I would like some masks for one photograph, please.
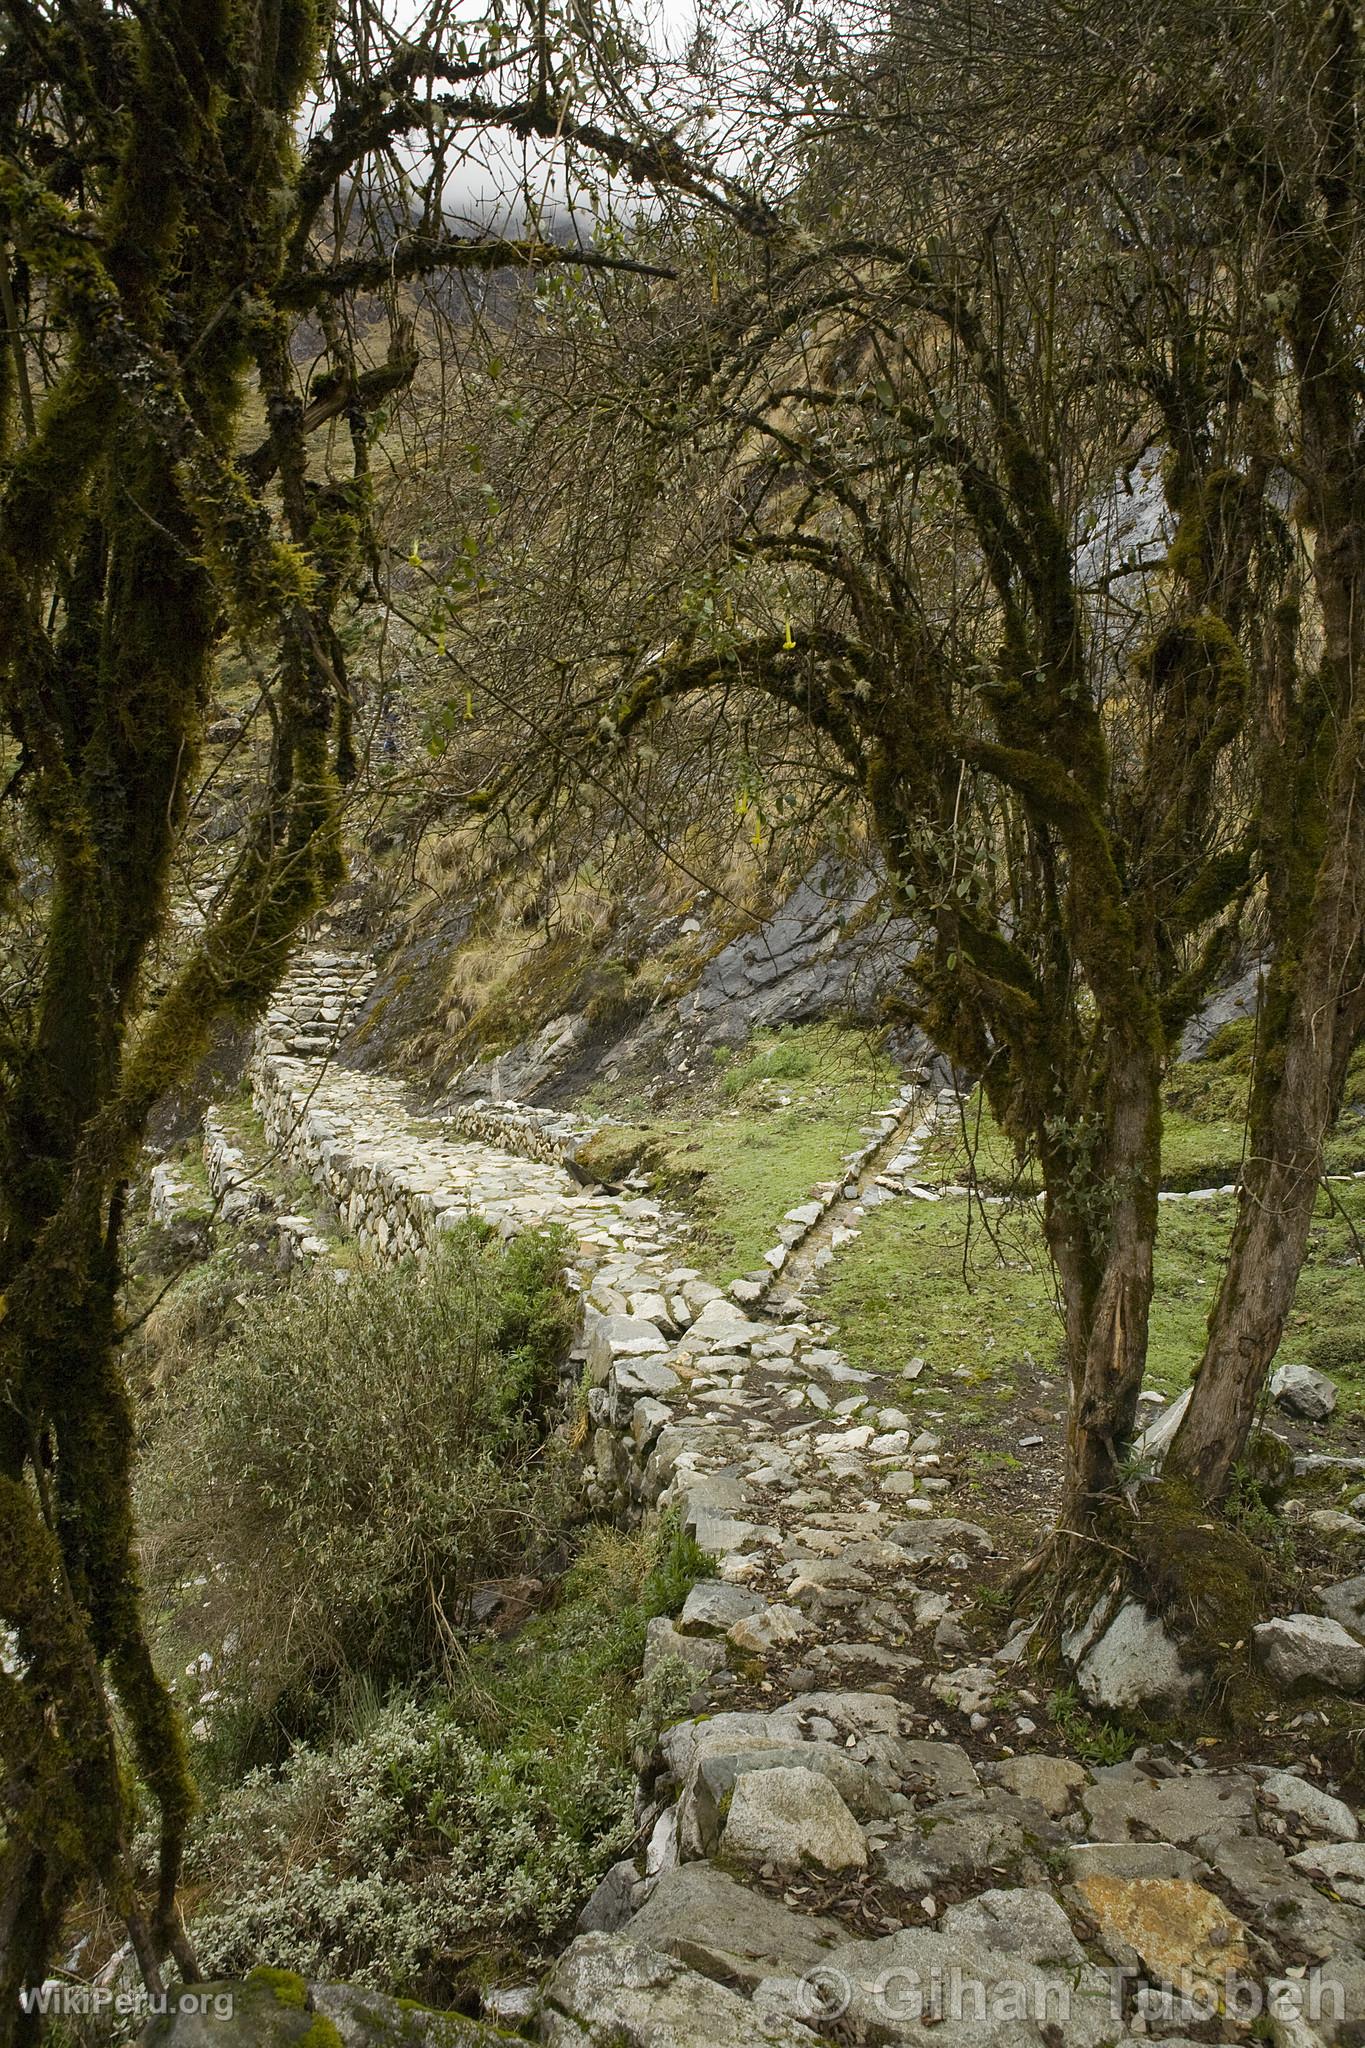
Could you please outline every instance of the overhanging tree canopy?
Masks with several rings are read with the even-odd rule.
[[[747,218],[742,194],[689,156],[675,136],[601,114],[627,107],[628,45],[611,23],[501,13],[463,22],[440,0],[418,18],[291,0],[5,0],[0,10],[0,270],[6,331],[0,357],[0,897],[8,954],[0,1022],[0,1695],[0,2040],[25,2023],[16,1993],[42,1977],[73,1889],[93,1877],[130,1930],[145,1981],[157,1987],[165,1954],[193,1973],[174,1898],[193,1791],[171,1701],[153,1669],[142,1624],[129,1493],[132,1423],[119,1357],[120,1235],[125,1187],[153,1103],[195,1063],[219,1018],[250,1019],[277,980],[292,939],[339,875],[342,795],[357,763],[340,614],[370,575],[370,416],[415,373],[414,322],[403,286],[437,274],[570,265],[651,271],[624,254],[546,238],[530,215],[504,235],[459,229],[446,205],[453,177],[479,135],[589,153],[610,169]],[[249,824],[217,886],[202,930],[155,1001],[148,968],[166,929],[217,648],[228,640],[254,651],[272,738]],[[160,1876],[149,1908],[136,1895],[123,1737],[160,1816]],[[356,301],[369,292],[387,315],[388,350],[366,356]],[[343,430],[321,459],[309,437],[331,423]],[[264,412],[264,432],[246,433],[248,404]]]

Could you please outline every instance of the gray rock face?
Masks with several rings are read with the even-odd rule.
[[[666,1952],[705,1975],[752,1989],[762,1978],[778,1974],[800,1975],[818,1965],[831,1945],[845,1938],[839,1923],[790,1911],[763,1892],[750,1889],[709,1863],[695,1862],[676,1868],[662,1879],[643,1908],[628,1922],[629,1939]]]
[[[776,1649],[796,1642],[812,1633],[814,1625],[797,1609],[784,1603],[772,1603],[756,1614],[739,1619],[728,1631],[728,1640],[738,1650],[761,1657]]]
[[[758,1986],[755,2003],[841,2022],[846,2038],[921,2048],[1045,2048],[1063,2041],[1067,2048],[1100,2048],[1123,2035],[1122,2018],[1115,2012],[1108,1974],[1085,1964],[1070,1963],[1054,1971],[1039,1968],[1020,1954],[998,1949],[978,1939],[917,1928],[904,1930],[883,1940],[852,1943],[831,1953],[817,1984],[776,1981]]]
[[[706,966],[691,996],[679,1006],[683,1021],[700,1025],[708,1039],[733,1042],[760,1026],[815,1018],[839,1011],[868,1012],[878,992],[897,978],[915,950],[915,938],[907,921],[882,916],[867,924],[867,909],[877,891],[878,879],[870,870],[851,870],[832,860],[815,866],[779,910],[756,931],[727,944]]]
[[[558,1961],[544,1987],[540,2035],[547,2048],[813,2048],[817,2037],[796,2019],[759,2012],[748,1999],[688,1968],[675,1957],[621,1935],[592,1934],[580,1937]]]
[[[1337,1842],[1358,1840],[1359,1826],[1355,1815],[1347,1804],[1294,1773],[1274,1771],[1261,1782],[1260,1794],[1264,1803],[1277,1813],[1282,1814],[1301,1833]]]
[[[1256,1626],[1253,1632],[1256,1656],[1273,1682],[1286,1689],[1314,1685],[1352,1694],[1365,1686],[1365,1645],[1330,1617],[1294,1613]]]
[[[776,1743],[768,1747],[707,1749],[696,1761],[679,1804],[681,1835],[688,1854],[714,1854],[719,1846],[723,1816],[740,1774],[795,1769],[815,1773],[828,1781],[848,1809],[859,1819],[884,1818],[890,1812],[889,1793],[873,1772],[842,1748],[828,1742]]]
[[[1015,1880],[1041,1881],[1044,1871],[1039,1852],[1058,1837],[1040,1808],[1001,1792],[987,1792],[933,1805],[900,1825],[896,1838],[879,1851],[877,1872],[897,1888],[912,1893],[930,1891],[943,1881],[977,1880],[988,1874]]]
[[[1212,997],[1186,1028],[1179,1050],[1180,1060],[1192,1060],[1200,1057],[1213,1038],[1227,1024],[1255,1016],[1258,1007],[1261,976],[1260,964],[1253,963],[1242,972],[1235,981]]]
[[[688,1349],[722,1345],[736,1351],[744,1350],[767,1333],[764,1326],[750,1321],[736,1304],[719,1298],[705,1305],[687,1330],[684,1342]]]
[[[1204,1868],[1198,1857],[1186,1850],[1161,1841],[1122,1840],[1115,1842],[1094,1842],[1079,1844],[1065,1852],[1067,1870],[1074,1882],[1095,1875],[1125,1882],[1146,1879],[1175,1879],[1198,1881]]]
[[[1256,1830],[1253,1782],[1237,1773],[1208,1772],[1165,1778],[1151,1777],[1136,1764],[1126,1763],[1096,1771],[1094,1783],[1084,1795],[1083,1804],[1095,1840],[1112,1844],[1139,1837],[1165,1844],[1204,1847],[1229,1836],[1249,1834]]]
[[[575,1928],[580,1933],[598,1932],[612,1933],[624,1926],[631,1916],[634,1905],[634,1895],[641,1882],[639,1873],[633,1860],[625,1857],[610,1868],[579,1913]]]
[[[1277,1947],[1290,1942],[1319,1963],[1343,1949],[1360,1949],[1365,1942],[1365,1915],[1357,1907],[1328,1900],[1305,1872],[1295,1868],[1280,1843],[1264,1837],[1232,1838],[1218,1845],[1212,1857],[1213,1868],[1233,1892],[1242,1916],[1258,1928]]]
[[[635,1359],[666,1352],[669,1344],[657,1326],[644,1320],[622,1316],[606,1316],[598,1319],[592,1327],[589,1338],[587,1363],[590,1377],[596,1383],[603,1382],[616,1360]]]
[[[926,1518],[899,1525],[888,1531],[889,1540],[898,1546],[913,1561],[936,1559],[956,1550],[976,1550],[988,1552],[994,1549],[994,1543],[988,1532],[976,1524],[952,1518]]]
[[[652,1618],[647,1627],[644,1660],[644,1673],[646,1677],[664,1660],[674,1659],[689,1665],[701,1674],[714,1672],[724,1664],[724,1649],[722,1644],[709,1637],[681,1634],[664,1616]]]
[[[1200,1682],[1198,1673],[1190,1670],[1163,1622],[1138,1601],[1129,1598],[1089,1642],[1075,1663],[1077,1682],[1086,1699],[1100,1708],[1118,1711],[1146,1706],[1171,1706],[1188,1697]]]
[[[1323,1421],[1333,1413],[1337,1400],[1337,1388],[1327,1376],[1311,1368],[1296,1364],[1284,1364],[1274,1372],[1270,1381],[1271,1396],[1286,1412],[1308,1420]]]
[[[490,2044],[500,2037],[492,2029],[453,2013],[430,2010],[369,1990],[349,1985],[316,1983],[309,1987],[314,2012],[324,2015],[336,2027],[344,2048],[478,2048],[478,2044]]]
[[[1365,1574],[1335,1584],[1323,1589],[1319,1597],[1325,1614],[1354,1637],[1365,1643]]]
[[[1047,1892],[1040,1889],[988,1890],[970,1901],[948,1908],[939,1924],[944,1935],[983,1941],[990,1947],[1021,1956],[1034,1964],[1084,1962],[1084,1952],[1061,1905]]]
[[[760,1611],[766,1603],[762,1596],[739,1586],[728,1585],[718,1581],[700,1581],[691,1588],[684,1603],[678,1625],[684,1633],[726,1632],[734,1623]]]
[[[1133,1445],[1134,1456],[1149,1471],[1154,1472],[1159,1470],[1188,1408],[1193,1389],[1186,1389],[1177,1399],[1159,1410],[1156,1416],[1138,1436]]]
[[[1365,1844],[1354,1841],[1348,1843],[1315,1845],[1290,1858],[1291,1865],[1316,1882],[1328,1884],[1341,1898],[1354,1905],[1365,1906]]]
[[[957,1744],[927,1740],[908,1740],[901,1745],[900,1756],[902,1770],[908,1782],[917,1789],[922,1786],[931,1799],[943,1799],[975,1793],[979,1788],[978,1774],[967,1753]]]
[[[867,1840],[860,1825],[828,1779],[807,1768],[795,1766],[741,1773],[736,1780],[720,1846],[725,1854],[753,1864],[772,1863],[789,1869],[810,1865],[831,1872],[867,1866]]]

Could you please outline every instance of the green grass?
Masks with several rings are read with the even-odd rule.
[[[869,1213],[858,1240],[840,1254],[821,1299],[839,1323],[841,1345],[854,1366],[893,1373],[903,1370],[912,1356],[922,1355],[937,1376],[964,1366],[973,1378],[997,1378],[1028,1358],[1047,1368],[1058,1358],[1061,1330],[1053,1300],[1051,1276],[1036,1211],[1032,1204],[991,1221],[997,1242],[992,1244],[974,1213],[968,1238],[968,1203],[947,1199],[933,1205],[917,1202],[891,1204]]]
[[[839,1322],[841,1343],[855,1366],[896,1373],[917,1353],[940,1375],[965,1367],[972,1382],[1009,1382],[1013,1368],[1031,1359],[1046,1370],[1056,1364],[1062,1336],[1037,1206],[1027,1203],[992,1220],[994,1244],[974,1212],[968,1237],[968,1204],[960,1199],[891,1205],[870,1214],[857,1242],[844,1250],[821,1299]],[[1365,1238],[1365,1183],[1334,1189],[1344,1216],[1320,1195],[1307,1258],[1280,1356],[1331,1371],[1341,1389],[1340,1413],[1356,1412],[1365,1400],[1365,1268],[1355,1261],[1350,1224]],[[1200,1354],[1235,1211],[1232,1196],[1208,1201],[1164,1203],[1160,1212],[1147,1383],[1170,1396],[1184,1387]]]
[[[965,1185],[973,1181],[985,1191],[1034,1194],[1041,1185],[1033,1161],[1020,1161],[1012,1141],[1004,1134],[977,1087],[961,1104],[961,1110],[948,1113],[926,1144],[924,1154],[926,1176],[932,1180]]]
[[[1230,1024],[1217,1034],[1204,1058],[1173,1067],[1163,1091],[1162,1187],[1178,1191],[1234,1184],[1240,1174],[1245,1142],[1244,1125],[1254,1046],[1253,1026],[1249,1021]],[[926,1166],[935,1179],[965,1183],[971,1175],[984,1191],[1033,1194],[1041,1184],[1032,1161],[1021,1162],[977,1090],[964,1101],[961,1115],[948,1118],[925,1149]],[[1365,1048],[1360,1049],[1349,1067],[1341,1117],[1324,1151],[1328,1173],[1365,1169]]]
[[[582,1157],[607,1174],[638,1160],[653,1175],[661,1195],[684,1206],[692,1219],[687,1256],[722,1282],[760,1266],[785,1210],[807,1199],[812,1185],[840,1174],[845,1156],[862,1142],[861,1128],[884,1108],[899,1082],[892,1061],[860,1032],[830,1026],[808,1026],[757,1034],[740,1061],[721,1061],[717,1086],[683,1112],[608,1131]]]

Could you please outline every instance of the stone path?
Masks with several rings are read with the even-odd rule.
[[[622,1255],[650,1259],[669,1241],[677,1222],[644,1190],[612,1196],[585,1188],[559,1159],[571,1132],[564,1119],[537,1118],[534,1112],[422,1114],[412,1108],[406,1087],[390,1078],[338,1064],[336,1050],[362,1007],[374,970],[363,956],[314,950],[304,954],[285,981],[259,1034],[252,1072],[253,1095],[273,1160],[308,1176],[345,1232],[369,1252],[385,1258],[416,1254],[465,1217],[475,1213],[509,1236],[528,1228],[562,1226],[570,1233],[580,1265],[586,1272]],[[244,1178],[239,1160],[208,1159],[221,1199],[232,1176]],[[278,1218],[281,1231],[310,1224],[310,1218]],[[328,1249],[316,1232],[302,1247],[320,1254]],[[501,1142],[473,1134],[482,1125]]]
[[[880,2042],[939,2048],[1059,2048],[1143,2038],[1276,2039],[1291,2048],[1360,2039],[1349,2024],[1365,2018],[1365,1854],[1355,1813],[1322,1784],[1278,1770],[1213,1771],[1175,1746],[1100,1770],[1039,1751],[1024,1637],[973,1658],[962,1621],[993,1545],[988,1531],[946,1513],[938,1434],[918,1432],[878,1377],[849,1368],[826,1330],[786,1297],[758,1316],[693,1280],[673,1299],[595,1321],[588,1350],[601,1484],[676,1511],[717,1562],[715,1579],[694,1588],[677,1620],[652,1623],[646,1664],[684,1663],[696,1683],[691,1716],[668,1730],[640,1802],[640,1853],[610,1872],[539,1996],[539,2036],[557,2048],[699,2048],[713,2043]],[[801,1283],[823,1246],[794,1258],[784,1277]],[[860,1201],[830,1231],[857,1227]]]
[[[352,1011],[364,976],[356,962],[312,956],[267,1024],[256,1093],[272,1141],[313,1176],[350,1230],[381,1253],[416,1249],[471,1208],[509,1231],[553,1220],[574,1232],[583,1278],[593,1497],[603,1513],[672,1509],[716,1563],[676,1618],[651,1624],[646,1669],[692,1688],[687,1717],[668,1729],[640,1784],[638,1853],[610,1871],[544,1986],[489,1991],[487,2010],[527,2026],[551,2048],[790,2048],[822,2038],[934,2048],[1081,2048],[1156,2036],[1169,2041],[1270,2038],[1290,2048],[1365,2038],[1365,1853],[1356,1816],[1316,1774],[1212,1770],[1176,1746],[1097,1770],[1036,1750],[1038,1708],[1022,1636],[975,1656],[964,1622],[993,1546],[989,1531],[952,1515],[941,1460],[952,1395],[920,1430],[881,1377],[851,1368],[803,1293],[878,1201],[915,1188],[919,1155],[946,1098],[903,1099],[844,1177],[788,1213],[768,1264],[775,1278],[723,1290],[677,1259],[673,1219],[649,1196],[591,1194],[561,1164],[516,1156],[411,1111],[398,1084],[321,1063]],[[1365,1582],[1336,1625],[1365,1664]]]

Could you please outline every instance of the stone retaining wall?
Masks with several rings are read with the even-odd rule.
[[[454,1105],[439,1112],[441,1119],[450,1129],[513,1154],[544,1163],[562,1164],[570,1161],[586,1138],[599,1126],[595,1124],[581,1124],[559,1113],[524,1104],[475,1102]]]

